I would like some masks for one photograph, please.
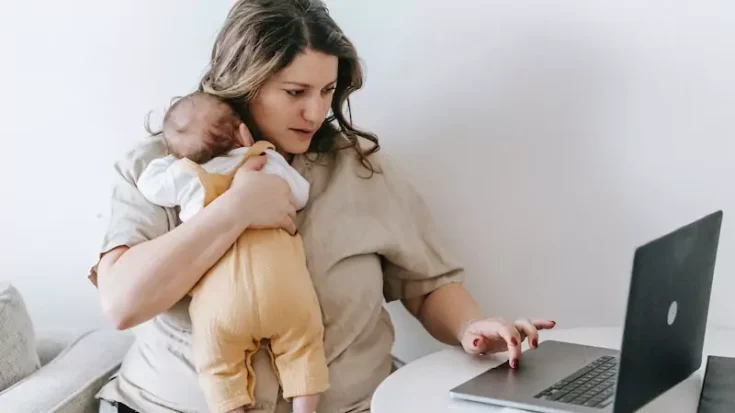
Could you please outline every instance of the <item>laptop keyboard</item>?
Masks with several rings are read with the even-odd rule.
[[[535,398],[591,407],[602,408],[608,406],[613,400],[618,367],[618,359],[611,356],[603,356],[561,380],[534,396]]]

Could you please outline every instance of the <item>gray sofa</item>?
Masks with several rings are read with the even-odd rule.
[[[100,329],[81,332],[59,331],[35,331],[20,293],[9,283],[0,282],[0,413],[98,413],[99,403],[95,396],[101,387],[118,368],[134,340],[134,333],[130,331],[123,332],[112,329]],[[404,363],[394,357],[394,369],[401,367]]]
[[[134,339],[133,333],[102,329],[75,333],[67,331],[34,331],[18,291],[7,283],[0,283],[0,386],[5,379],[5,386],[0,387],[0,413],[97,413],[98,403],[94,396],[101,387],[117,369]]]

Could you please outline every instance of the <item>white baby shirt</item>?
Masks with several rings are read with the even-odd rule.
[[[138,188],[149,201],[159,206],[168,207],[180,206],[180,219],[184,223],[202,209],[204,198],[204,189],[196,175],[184,168],[180,160],[171,155],[169,155],[150,162],[137,181]],[[284,179],[289,185],[299,210],[305,206],[308,200],[310,185],[287,161],[284,157],[274,150],[265,150],[267,161],[261,171],[277,175]],[[223,174],[230,173],[240,163],[248,149],[243,147],[232,150],[228,154],[214,158],[201,165],[206,172]]]

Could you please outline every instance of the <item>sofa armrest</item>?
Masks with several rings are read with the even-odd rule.
[[[44,366],[53,360],[81,336],[87,330],[57,329],[41,329],[36,331],[36,349],[42,366]]]
[[[0,393],[0,412],[37,413],[97,413],[99,404],[95,397],[100,388],[118,368],[134,339],[133,334],[114,330],[94,330],[82,334],[49,363],[11,387]]]

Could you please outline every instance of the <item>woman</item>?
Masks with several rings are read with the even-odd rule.
[[[437,235],[424,203],[393,162],[378,153],[378,138],[354,128],[343,113],[349,95],[362,86],[362,75],[355,50],[318,0],[241,0],[233,6],[214,46],[208,71],[200,82],[200,89],[228,99],[238,110],[256,139],[268,139],[311,184],[310,204],[297,214],[287,186],[280,178],[258,172],[263,165],[262,158],[249,163],[237,173],[232,188],[188,222],[180,224],[174,210],[151,206],[136,189],[135,181],[150,160],[166,154],[165,144],[157,135],[145,141],[116,164],[117,176],[112,197],[111,222],[104,239],[101,258],[89,277],[98,287],[104,313],[120,329],[128,329],[149,320],[116,375],[99,393],[104,411],[177,412],[202,412],[206,409],[191,360],[191,326],[187,310],[189,299],[186,294],[246,228],[280,227],[303,236],[308,264],[323,311],[325,348],[330,370],[331,387],[321,398],[319,412],[367,412],[374,389],[391,371],[392,325],[382,301],[400,300],[434,338],[444,343],[461,346],[470,354],[508,350],[512,367],[518,366],[522,343],[527,337],[532,348],[537,345],[538,330],[555,326],[550,320],[508,322],[484,316],[461,283],[464,273]],[[291,408],[283,400],[266,351],[260,351],[252,359],[256,375],[254,412],[288,412]]]

